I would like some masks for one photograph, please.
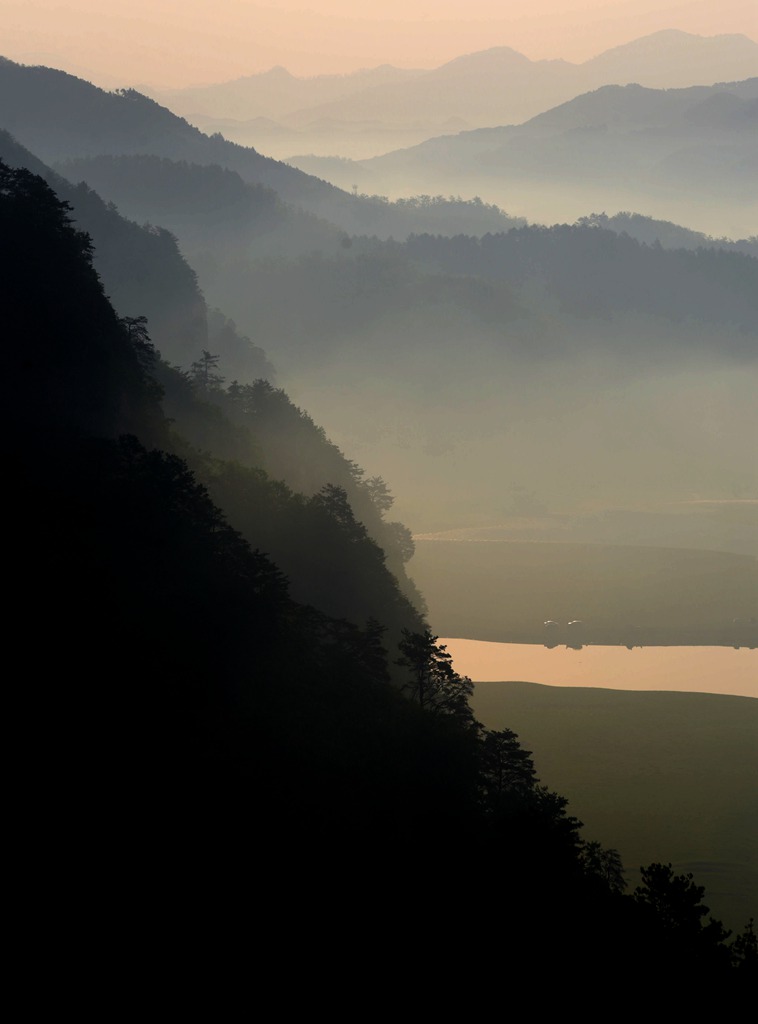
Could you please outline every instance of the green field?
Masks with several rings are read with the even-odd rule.
[[[437,635],[503,642],[545,642],[543,621],[551,619],[564,623],[578,619],[584,623],[584,642],[611,644],[725,644],[758,645],[758,626],[748,620],[758,618],[758,559],[748,555],[685,548],[504,540],[419,540],[408,570],[428,602],[430,626]]]
[[[584,836],[620,851],[632,889],[637,882],[638,868],[656,860],[673,863],[677,871],[692,871],[698,884],[706,886],[706,903],[727,927],[740,932],[750,916],[758,917],[758,700],[744,697],[686,693],[625,691],[547,686],[522,682],[476,683],[473,704],[475,714],[488,728],[510,728],[517,732],[525,749],[531,750],[542,782],[570,799],[570,811],[585,823]]]

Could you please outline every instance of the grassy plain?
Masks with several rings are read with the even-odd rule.
[[[758,917],[758,700],[746,697],[693,693],[646,692],[548,686],[525,682],[476,683],[473,704],[476,716],[489,728],[512,728],[532,753],[541,782],[569,798],[571,812],[585,823],[584,836],[620,851],[631,889],[639,882],[639,868],[657,860],[672,863],[677,871],[692,872],[697,883],[706,887],[706,903],[727,927],[740,932],[750,916]]]

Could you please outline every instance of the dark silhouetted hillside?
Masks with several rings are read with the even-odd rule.
[[[187,367],[209,346],[223,353],[229,367],[237,373],[252,376],[269,376],[273,372],[262,351],[240,335],[217,313],[210,317],[195,274],[179,250],[175,237],[163,227],[141,226],[124,218],[112,204],[108,204],[86,184],[73,185],[47,167],[6,132],[0,132],[0,158],[12,167],[25,168],[42,177],[71,208],[71,215],[78,227],[90,235],[94,247],[93,262],[116,309],[123,316],[147,316],[151,337],[166,358]]]

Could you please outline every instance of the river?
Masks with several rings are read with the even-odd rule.
[[[592,687],[629,690],[656,690],[728,694],[758,698],[758,650],[746,648],[712,647],[636,647],[631,650],[624,647],[586,645],[578,650],[560,646],[549,648],[540,645],[500,643],[457,638],[439,638],[452,656],[455,671],[481,682],[510,680],[541,683],[555,686]]]

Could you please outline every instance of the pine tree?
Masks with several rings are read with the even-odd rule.
[[[467,725],[474,726],[475,721],[468,702],[474,690],[470,678],[459,675],[452,666],[452,659],[445,646],[437,643],[438,638],[427,629],[422,633],[413,633],[404,628],[399,646],[402,657],[396,661],[397,666],[409,669],[409,678],[403,688],[422,709],[434,714],[451,715]]]

